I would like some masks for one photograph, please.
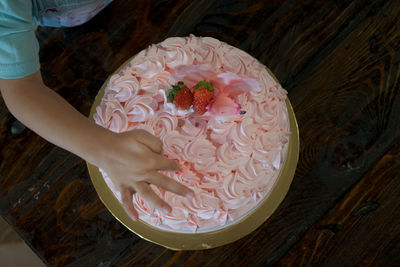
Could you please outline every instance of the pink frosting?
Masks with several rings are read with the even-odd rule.
[[[170,177],[194,190],[195,198],[190,200],[152,185],[155,192],[173,207],[172,211],[168,214],[152,208],[136,193],[132,200],[141,220],[160,228],[180,232],[200,232],[209,231],[229,224],[244,216],[266,197],[273,187],[286,160],[288,142],[290,133],[288,116],[285,103],[286,91],[270,76],[265,67],[247,53],[210,37],[199,38],[191,35],[185,38],[169,38],[159,44],[152,45],[135,56],[121,72],[112,76],[106,87],[104,96],[94,115],[96,123],[115,132],[122,132],[134,129],[144,129],[163,140],[165,156],[179,161],[182,167],[177,173],[162,172]],[[181,110],[167,101],[166,93],[172,85],[182,80],[190,87],[204,78],[212,82],[216,91],[216,97],[206,113],[200,116],[193,113],[193,109]],[[102,172],[106,182],[121,202],[120,192],[103,170]]]

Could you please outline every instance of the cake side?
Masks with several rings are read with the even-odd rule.
[[[133,198],[134,206],[138,211],[140,219],[154,226],[181,232],[207,231],[233,222],[250,211],[270,192],[285,162],[289,135],[289,122],[285,103],[286,92],[268,73],[265,67],[245,52],[212,38],[191,36],[184,38],[170,38],[159,44],[153,45],[137,54],[119,73],[112,76],[105,90],[105,94],[94,116],[96,123],[115,132],[121,132],[137,129],[144,129],[158,137],[164,142],[164,156],[179,161],[182,167],[178,173],[163,173],[195,190],[195,198],[191,200],[181,197],[152,185],[153,190],[173,208],[172,212],[167,214],[152,208],[136,193]],[[202,115],[194,114],[193,109],[181,110],[168,102],[166,92],[181,78],[187,78],[188,85],[197,75],[181,76],[180,70],[190,69],[190,66],[198,66],[201,75],[226,73],[236,75],[243,79],[256,79],[258,89],[234,95],[230,97],[245,113],[213,113],[212,110]],[[102,171],[104,179],[117,198],[121,201],[120,193],[106,174]]]

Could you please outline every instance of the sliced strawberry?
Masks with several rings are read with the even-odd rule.
[[[178,81],[177,85],[173,85],[171,91],[170,89],[167,96],[169,101],[170,102],[171,102],[177,107],[181,109],[189,109],[193,102],[193,95],[192,93],[182,81]]]
[[[211,83],[206,81],[201,81],[195,85],[193,95],[193,107],[195,111],[196,112],[200,115],[204,114],[207,110],[209,104],[210,104],[214,97],[214,89]]]

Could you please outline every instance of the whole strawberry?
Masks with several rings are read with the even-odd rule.
[[[177,107],[181,109],[189,109],[193,102],[193,95],[192,93],[182,81],[178,81],[177,85],[173,85],[171,91],[170,89],[167,96],[169,101],[170,102],[171,102]]]
[[[207,106],[210,104],[214,97],[214,89],[211,83],[206,81],[201,81],[195,85],[193,93],[193,105],[194,111],[198,113],[200,115],[204,114],[207,110]]]

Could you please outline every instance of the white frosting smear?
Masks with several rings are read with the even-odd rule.
[[[153,45],[136,55],[124,69],[112,76],[105,90],[105,94],[94,116],[96,123],[115,132],[121,132],[137,129],[144,129],[163,140],[165,156],[179,161],[182,167],[177,173],[162,172],[173,179],[193,189],[195,197],[190,200],[152,185],[155,192],[174,209],[168,214],[152,208],[136,193],[132,200],[141,220],[165,230],[180,232],[207,232],[227,225],[246,215],[260,203],[271,191],[287,158],[287,147],[290,133],[288,115],[285,101],[287,93],[269,74],[264,66],[251,56],[241,50],[209,37],[202,38],[191,35],[185,38],[169,38],[161,43]],[[166,94],[172,85],[182,80],[190,87],[204,79],[212,81],[216,94],[214,101],[207,112],[201,116],[194,113],[192,108],[188,110],[179,110],[171,103],[167,102]],[[117,198],[121,201],[120,192],[103,170],[102,172],[106,182]]]

